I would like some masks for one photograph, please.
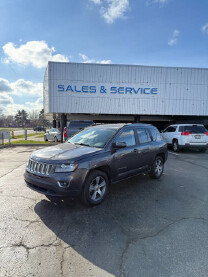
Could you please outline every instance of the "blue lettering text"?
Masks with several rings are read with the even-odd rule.
[[[111,87],[111,93],[117,93],[117,88],[115,87]]]
[[[64,90],[64,85],[58,85],[58,90],[59,92],[63,92]]]
[[[73,92],[73,90],[71,86],[69,84],[66,89],[66,91],[70,91]]]
[[[90,93],[96,93],[96,86],[90,86]]]
[[[119,87],[118,89],[118,93],[123,94],[124,94],[124,87]]]
[[[82,92],[87,93],[88,93],[88,86],[82,86]]]
[[[151,90],[151,94],[158,94],[158,89],[156,88],[152,88]]]

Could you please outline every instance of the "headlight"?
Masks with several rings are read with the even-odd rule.
[[[59,165],[60,164],[56,165],[55,172],[61,173],[62,172],[72,172],[76,170],[78,166],[78,164],[61,164]]]

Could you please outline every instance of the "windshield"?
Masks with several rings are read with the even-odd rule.
[[[95,128],[90,128],[82,131],[72,137],[71,139],[67,140],[67,143],[71,143],[75,144],[88,146],[93,147],[103,148],[114,134],[116,133],[117,129],[115,128],[103,128],[101,127],[97,128],[93,127]]]
[[[179,132],[189,132],[194,134],[198,133],[202,134],[208,131],[206,129],[204,126],[194,125],[188,126],[188,125],[186,126],[180,126],[179,128]]]

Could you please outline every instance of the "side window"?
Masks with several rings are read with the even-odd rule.
[[[176,127],[174,125],[172,128],[171,126],[171,131],[169,132],[175,132],[176,131]]]
[[[126,129],[128,130],[124,130],[119,136],[116,140],[116,142],[125,142],[127,146],[132,146],[136,144],[135,137],[133,129]]]
[[[152,128],[150,129],[153,140],[154,141],[160,140],[161,138],[159,131],[155,128]]]
[[[170,132],[171,127],[167,127],[164,131],[164,133],[169,132]]]
[[[149,133],[146,129],[142,129],[142,128],[140,129],[138,128],[136,129],[138,137],[140,144],[142,144],[150,142],[151,140]]]
[[[175,132],[176,131],[176,127],[172,126],[170,126],[166,129],[165,130],[164,132]]]

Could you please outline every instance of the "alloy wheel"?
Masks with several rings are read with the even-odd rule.
[[[158,177],[159,176],[162,174],[163,169],[163,165],[161,160],[159,158],[158,160],[156,160],[155,169],[155,173]]]
[[[178,150],[178,145],[176,141],[174,141],[173,146],[173,150],[176,151]]]
[[[96,176],[98,177],[94,178],[90,184],[89,189],[89,193],[90,199],[92,199],[94,201],[98,201],[102,199],[105,193],[106,187],[106,183],[105,179],[101,176]]]

